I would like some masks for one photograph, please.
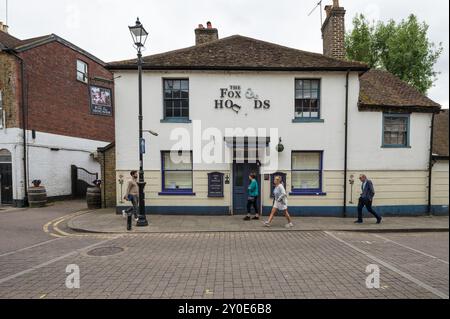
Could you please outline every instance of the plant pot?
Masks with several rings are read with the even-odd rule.
[[[47,202],[47,197],[46,190],[44,186],[39,186],[37,187],[30,187],[28,190],[28,200],[30,208],[34,208],[45,207]]]
[[[88,209],[100,209],[101,207],[101,191],[100,187],[90,187],[87,189],[86,198]]]

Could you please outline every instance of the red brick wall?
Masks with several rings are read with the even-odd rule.
[[[28,105],[28,120],[27,129],[36,131],[110,142],[114,141],[114,117],[92,115],[90,110],[89,95],[89,85],[76,80],[76,60],[80,59],[88,64],[88,74],[90,79],[97,77],[112,80],[113,75],[101,65],[72,49],[57,42],[52,42],[21,53],[26,65],[26,70]],[[90,84],[93,84],[113,89],[113,83],[102,82],[90,80]]]

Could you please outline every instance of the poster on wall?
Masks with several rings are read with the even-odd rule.
[[[90,86],[90,95],[91,113],[94,115],[108,116],[112,116],[112,96],[111,89],[95,86]]]

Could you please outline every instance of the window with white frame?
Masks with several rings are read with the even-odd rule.
[[[83,61],[79,60],[77,60],[77,80],[82,82],[84,83],[88,83],[88,64]]]

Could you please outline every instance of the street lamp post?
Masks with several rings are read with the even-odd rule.
[[[144,46],[147,39],[148,33],[143,26],[138,17],[135,26],[130,26],[129,29],[133,39],[136,48],[138,52],[137,55],[138,75],[139,97],[139,159],[140,163],[139,172],[139,179],[138,183],[139,191],[139,218],[137,222],[137,227],[143,227],[148,226],[148,223],[145,212],[145,196],[144,189],[146,184],[144,177],[143,161],[143,157],[145,150],[145,142],[143,138],[143,126],[142,103],[142,49]]]

